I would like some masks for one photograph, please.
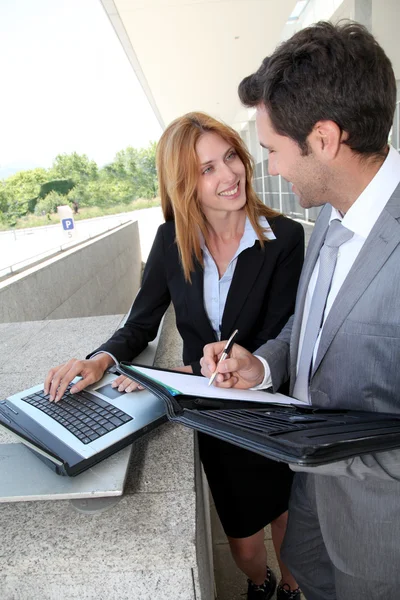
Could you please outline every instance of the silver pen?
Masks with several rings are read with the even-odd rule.
[[[230,352],[234,343],[234,339],[237,333],[238,333],[238,329],[236,329],[232,334],[228,340],[221,355],[220,359],[219,359],[215,370],[212,374],[209,380],[208,385],[209,387],[213,382],[218,373],[217,369],[219,364],[224,360],[225,360],[228,355]]]

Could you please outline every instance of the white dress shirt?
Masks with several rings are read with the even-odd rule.
[[[314,348],[313,361],[316,357],[324,324],[339,291],[373,227],[378,219],[391,196],[400,182],[400,154],[391,146],[388,155],[378,172],[347,212],[343,217],[333,206],[330,220],[339,219],[345,227],[354,233],[352,238],[340,246],[337,260],[330,290],[326,304],[322,326]],[[312,297],[315,289],[319,268],[319,257],[318,259],[308,285],[303,314],[299,345],[297,365],[298,369],[304,335],[311,304]],[[265,371],[264,381],[254,389],[264,389],[272,386],[272,380],[267,362],[262,357],[256,356],[262,361]]]

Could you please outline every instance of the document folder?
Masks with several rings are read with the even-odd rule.
[[[197,376],[123,363],[119,363],[118,371],[133,379],[164,401],[168,420],[175,422],[278,461],[305,466],[317,466],[362,454],[400,448],[400,414],[396,414],[342,410],[328,410],[316,408],[289,397],[278,394],[207,387],[207,379]]]

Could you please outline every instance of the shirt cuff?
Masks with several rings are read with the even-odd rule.
[[[115,366],[118,366],[118,361],[111,353],[105,351],[101,351],[97,352],[91,356],[90,355],[90,360],[100,354],[104,354],[103,353],[108,355],[114,360],[115,364]],[[114,366],[110,365],[112,366],[108,367],[107,371],[114,369]]]
[[[262,382],[258,385],[249,389],[254,390],[260,390],[267,389],[271,387],[272,387],[272,381],[271,374],[269,366],[267,362],[263,357],[257,355],[253,355],[259,360],[260,360],[264,367],[264,377]]]

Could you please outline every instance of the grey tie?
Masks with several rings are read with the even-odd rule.
[[[315,345],[322,325],[326,302],[329,293],[336,264],[339,247],[353,236],[353,233],[342,225],[340,220],[334,218],[331,222],[323,245],[319,255],[320,260],[318,277],[312,299],[303,341],[297,376],[293,392],[293,396],[308,403],[310,373]]]

